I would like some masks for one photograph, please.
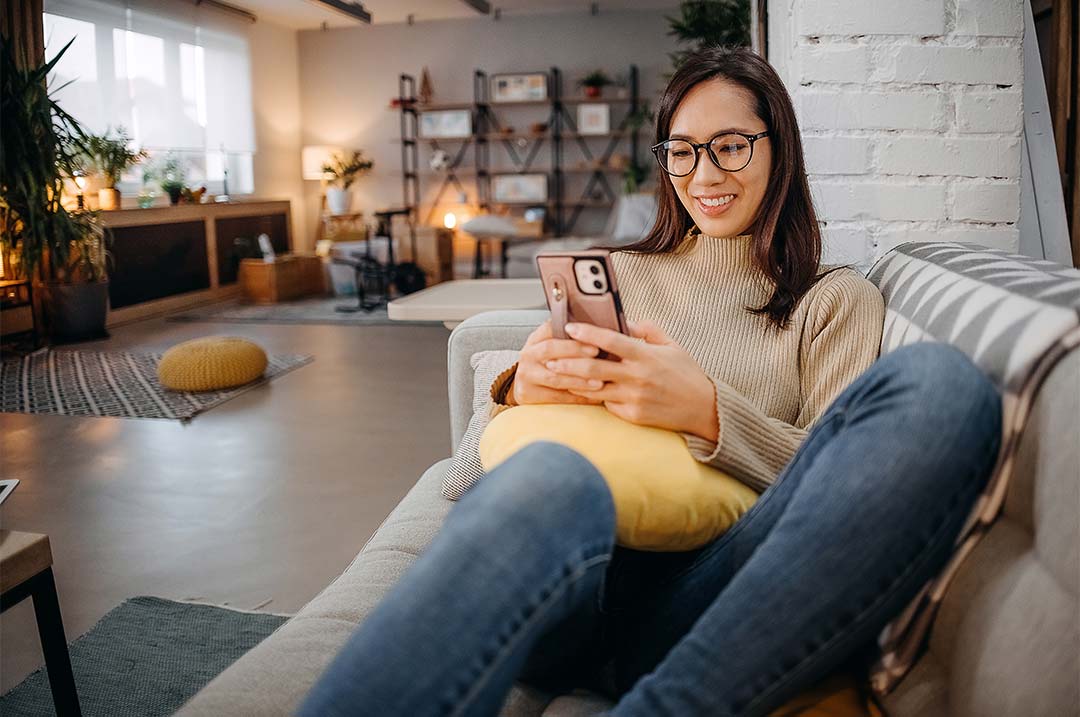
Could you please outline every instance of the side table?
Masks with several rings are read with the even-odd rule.
[[[52,557],[48,535],[0,530],[0,613],[28,597],[32,598],[50,686],[57,715],[61,717],[81,715],[52,570]]]
[[[467,318],[486,311],[524,309],[543,309],[546,305],[541,279],[472,279],[446,282],[391,301],[388,306],[388,318],[397,321],[442,321],[447,328],[452,329]]]

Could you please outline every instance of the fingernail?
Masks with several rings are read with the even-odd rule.
[[[551,371],[554,371],[558,365],[556,360],[550,360],[545,363],[546,368]]]
[[[572,336],[576,335],[578,331],[578,325],[575,323],[569,323],[565,325],[565,329],[566,333]]]
[[[603,387],[603,381],[593,379],[588,381],[588,385],[590,389],[597,390]]]
[[[598,347],[592,346],[586,346],[585,351],[586,355],[594,357],[598,355],[599,351]]]

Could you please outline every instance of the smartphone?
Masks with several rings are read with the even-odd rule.
[[[536,259],[548,307],[550,311],[553,335],[557,338],[566,338],[565,325],[570,322],[588,323],[622,333],[628,333],[615,275],[608,250],[595,249],[569,252],[541,252]],[[599,357],[606,358],[606,354],[602,351]]]

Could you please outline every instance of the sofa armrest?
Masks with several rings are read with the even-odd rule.
[[[523,346],[529,334],[550,315],[546,310],[488,311],[469,318],[456,327],[451,334],[448,343],[448,386],[451,428],[451,450],[455,449],[465,431],[472,414],[473,386],[473,370],[470,364],[471,356],[479,351],[492,350],[516,350]]]

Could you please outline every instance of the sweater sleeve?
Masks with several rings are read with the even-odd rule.
[[[812,297],[800,350],[800,385],[802,397],[799,414],[794,425],[767,415],[725,382],[714,379],[719,430],[717,443],[684,433],[690,452],[697,459],[727,473],[761,492],[771,485],[796,452],[813,424],[839,393],[872,364],[878,355],[884,315],[883,298],[873,285],[853,272],[839,271],[824,278]]]

